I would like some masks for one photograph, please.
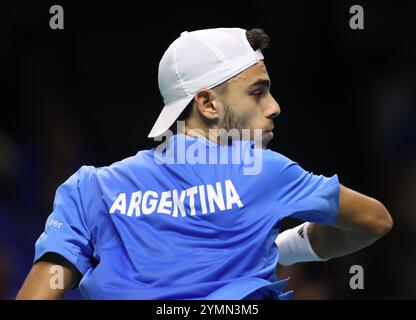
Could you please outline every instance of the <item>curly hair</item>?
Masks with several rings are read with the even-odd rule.
[[[251,46],[254,50],[261,49],[259,50],[264,50],[268,48],[269,47],[270,39],[269,37],[263,29],[259,28],[254,28],[246,31],[246,36]]]

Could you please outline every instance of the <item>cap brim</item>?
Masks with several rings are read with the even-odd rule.
[[[165,105],[155,123],[148,136],[149,138],[153,138],[161,135],[167,131],[177,119],[184,110],[189,103],[193,98],[193,96],[188,96],[169,104]]]

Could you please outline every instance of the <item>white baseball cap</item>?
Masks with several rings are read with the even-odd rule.
[[[204,88],[210,89],[222,83],[255,64],[264,58],[260,49],[255,51],[248,42],[246,35],[246,30],[239,28],[216,28],[189,32],[185,31],[171,44],[165,52],[159,64],[158,80],[159,88],[165,105],[149,134],[149,138],[160,136],[168,130],[194,97],[198,90]]]

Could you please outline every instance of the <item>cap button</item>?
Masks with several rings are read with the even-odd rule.
[[[187,35],[188,33],[188,31],[185,31],[180,34],[181,37]]]

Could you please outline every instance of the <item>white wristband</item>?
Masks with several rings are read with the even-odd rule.
[[[292,229],[287,230],[279,234],[276,239],[275,242],[279,250],[279,256],[278,263],[284,266],[292,265],[299,262],[320,261],[326,261],[330,258],[322,258],[316,255],[311,246],[309,241],[308,234],[308,228],[310,224],[309,222],[306,222]]]

